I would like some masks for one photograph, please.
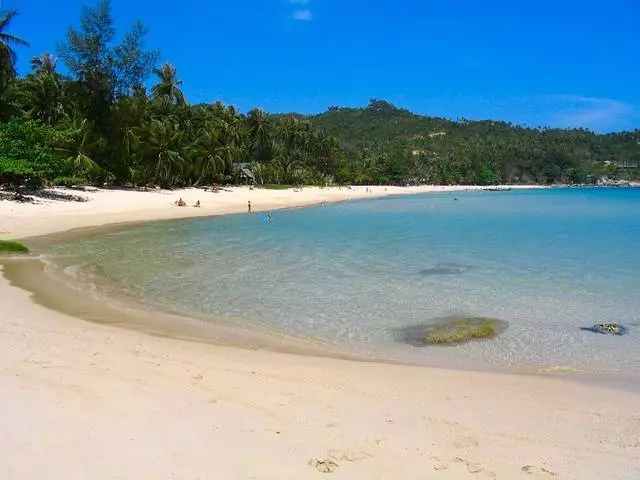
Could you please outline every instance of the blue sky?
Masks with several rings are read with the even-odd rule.
[[[528,1],[506,0],[178,0],[112,0],[113,12],[121,32],[136,19],[142,19],[150,29],[149,44],[162,50],[162,59],[176,64],[185,92],[192,103],[222,100],[245,111],[257,105],[269,111],[321,112],[331,105],[362,106],[371,98],[382,98],[419,113],[455,118],[500,119],[536,126],[580,126],[602,131],[640,128],[640,0],[546,0]],[[78,23],[81,6],[93,0],[0,0],[3,8],[17,8],[21,13],[11,30],[31,42],[31,49],[20,49],[20,72],[27,72],[29,57],[44,51],[55,51],[56,42],[63,39],[68,25]]]

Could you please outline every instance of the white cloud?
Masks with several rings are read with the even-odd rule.
[[[312,15],[311,11],[307,9],[302,9],[304,10],[299,10],[294,12],[292,16],[293,20],[304,21],[308,21],[312,20]]]
[[[499,97],[493,96],[444,96],[422,99],[417,105],[414,101],[413,107],[419,112],[450,118],[462,117],[473,120],[502,120],[532,127],[577,128],[585,128],[599,132],[605,132],[635,129],[640,125],[640,107],[617,99],[600,97],[593,97],[574,94],[531,94],[533,95]],[[410,102],[397,100],[401,104]]]
[[[557,111],[551,113],[552,123],[562,127],[583,127],[598,130],[605,130],[617,127],[622,122],[635,113],[635,106],[613,99],[581,96],[577,95],[554,95],[549,97],[553,101],[557,102]]]

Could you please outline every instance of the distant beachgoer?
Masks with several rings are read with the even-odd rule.
[[[183,199],[180,197],[178,201],[175,202],[175,206],[176,205],[180,207],[184,207],[187,206]]]
[[[272,218],[272,212],[268,212],[267,215],[267,221],[270,222],[271,222]]]
[[[248,213],[251,213],[252,211],[251,201],[249,199],[248,204]]]
[[[194,207],[199,208],[200,208],[201,205],[199,199],[194,206]]]

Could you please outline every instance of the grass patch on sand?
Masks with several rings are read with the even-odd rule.
[[[403,338],[406,342],[417,346],[438,345],[455,345],[475,340],[484,340],[494,338],[505,330],[508,326],[507,322],[496,319],[480,317],[461,317],[455,318],[444,319],[435,324],[415,326],[403,330]]]
[[[5,240],[0,240],[0,255],[7,254],[25,254],[29,253],[29,249],[25,246],[17,241]]]

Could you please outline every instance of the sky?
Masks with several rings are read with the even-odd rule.
[[[364,106],[372,98],[382,99],[421,114],[453,118],[504,120],[529,126],[582,127],[601,132],[640,128],[640,0],[438,0],[111,0],[119,33],[124,33],[134,20],[142,20],[149,29],[148,46],[160,49],[162,61],[174,63],[184,84],[184,91],[191,103],[223,101],[246,111],[257,106],[271,112],[319,113],[330,106]],[[13,8],[21,12],[10,31],[30,42],[30,48],[19,48],[19,72],[28,73],[30,56],[47,51],[55,52],[56,43],[64,39],[67,27],[78,24],[82,7],[95,0],[0,0],[3,9]]]

